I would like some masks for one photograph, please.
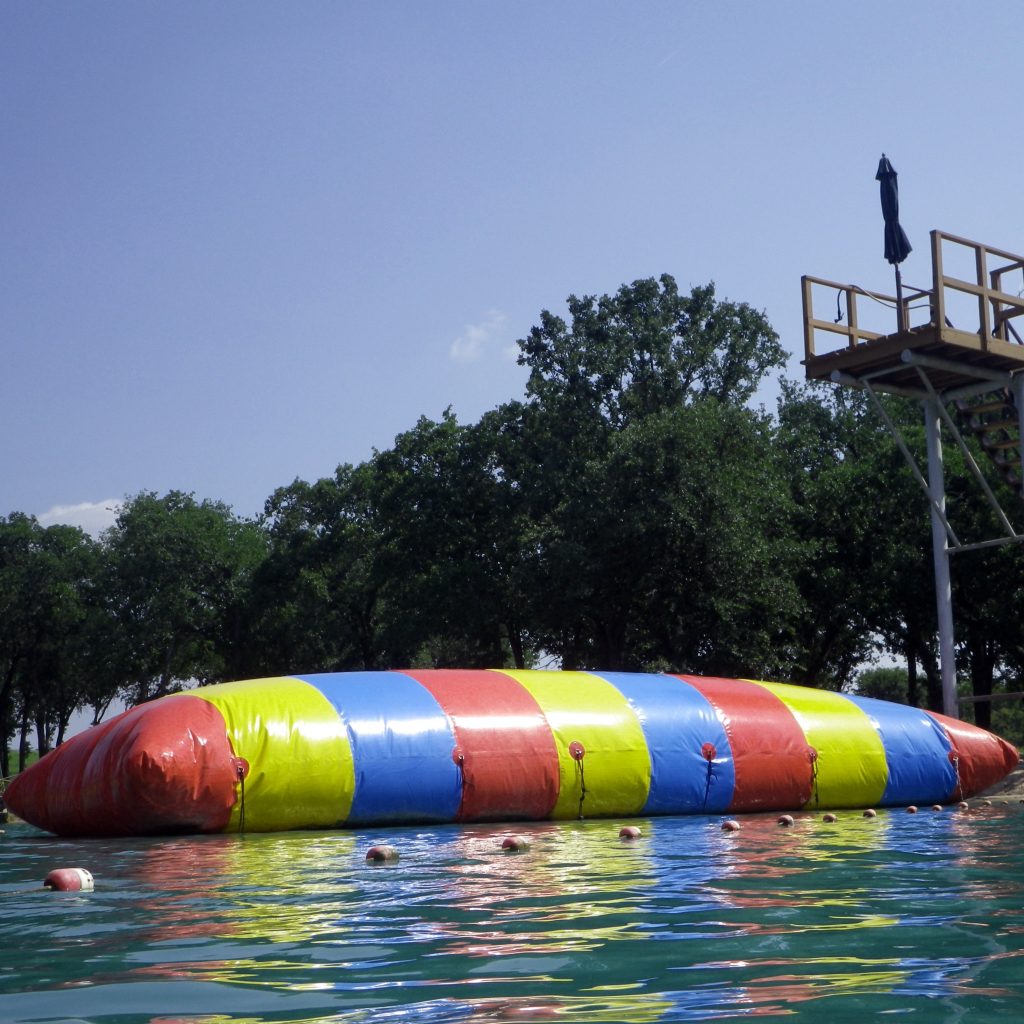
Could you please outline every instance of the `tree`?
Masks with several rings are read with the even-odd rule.
[[[501,452],[503,440],[498,418],[488,415],[477,426],[461,426],[448,410],[439,423],[422,417],[415,428],[398,436],[392,450],[376,453],[370,467],[380,532],[379,571],[390,614],[388,633],[390,649],[432,666],[499,667],[510,662],[524,668],[529,657],[524,619],[521,565],[525,514],[522,499],[503,471]]]
[[[310,484],[300,480],[277,490],[266,503],[264,526],[269,546],[268,555],[253,576],[245,633],[248,641],[239,648],[244,657],[235,664],[241,673],[316,671],[385,668],[386,658],[381,639],[382,604],[376,559],[379,546],[378,527],[370,493],[370,470],[364,466],[341,465],[333,476]]]
[[[255,523],[235,518],[229,507],[219,502],[197,501],[193,495],[173,490],[161,498],[151,492],[142,492],[122,505],[115,524],[103,537],[110,557],[106,589],[123,642],[118,652],[118,668],[129,705],[161,695],[191,680],[206,682],[222,678],[226,663],[226,639],[232,635],[231,623],[252,573],[265,556],[265,538]]]
[[[566,666],[639,667],[665,665],[695,669],[771,662],[762,638],[777,634],[793,607],[778,540],[784,532],[786,493],[775,484],[766,420],[744,407],[767,371],[782,364],[785,355],[765,317],[744,304],[716,303],[711,285],[681,297],[671,276],[624,285],[615,296],[569,298],[570,324],[546,311],[521,344],[520,363],[530,367],[526,401],[502,408],[503,430],[516,441],[507,450],[502,476],[525,501],[527,526],[524,556],[533,635]],[[737,587],[745,588],[750,616],[743,616]]]
[[[93,588],[99,556],[98,546],[79,529],[67,526],[41,527],[34,518],[15,513],[0,522],[0,731],[2,735],[2,772],[9,771],[7,744],[17,728],[20,732],[19,759],[23,767],[30,730],[35,730],[37,751],[44,754],[55,738],[59,743],[72,714],[83,702],[92,679],[89,651],[96,607]]]
[[[786,355],[766,318],[747,304],[716,301],[714,283],[692,289],[689,296],[681,296],[673,278],[665,273],[658,279],[642,279],[621,287],[615,296],[568,297],[571,324],[545,310],[539,323],[520,343],[520,364],[531,368],[527,388],[530,398],[546,407],[572,405],[586,415],[596,413],[615,429],[665,408],[708,397],[729,404],[746,404],[768,371],[784,366]]]

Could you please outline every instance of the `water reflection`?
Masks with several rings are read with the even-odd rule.
[[[849,811],[831,825],[811,814],[782,829],[770,815],[746,817],[740,833],[722,833],[719,818],[641,820],[642,839],[621,843],[616,821],[515,826],[462,826],[355,833],[299,833],[70,844],[29,835],[0,843],[0,890],[7,895],[7,918],[0,917],[0,992],[10,1021],[75,1018],[111,1024],[244,1021],[461,1021],[465,1020],[674,1021],[789,1014],[823,1002],[858,1018],[908,1007],[910,999],[955,1000],[959,1020],[987,1021],[981,1006],[1024,1006],[1021,845],[1024,815],[996,807],[964,812],[883,812],[869,820]],[[96,894],[50,898],[17,886],[57,862],[82,863],[97,874]],[[373,868],[365,863],[366,848],[385,839],[402,852],[398,864]],[[529,850],[503,853],[500,840],[514,830],[529,836]]]

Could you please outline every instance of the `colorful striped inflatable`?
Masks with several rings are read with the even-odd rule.
[[[283,830],[409,823],[715,813],[931,804],[963,799],[997,782],[1018,764],[1018,752],[999,737],[964,723],[903,705],[784,684],[686,676],[593,672],[412,670],[311,675],[226,683],[174,694],[136,708],[72,738],[12,781],[5,796],[15,815],[60,835],[110,835]]]

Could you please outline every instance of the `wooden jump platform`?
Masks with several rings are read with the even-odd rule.
[[[857,286],[806,276],[802,277],[806,377],[811,380],[869,384],[875,390],[911,396],[926,394],[918,367],[926,367],[931,386],[940,394],[982,387],[987,380],[993,388],[1005,386],[1012,375],[1024,369],[1024,342],[1014,323],[1017,317],[1024,316],[1024,286],[1016,293],[1007,289],[1011,275],[1024,276],[1024,257],[934,230],[931,234],[932,287],[912,290],[900,297],[871,292]],[[924,321],[891,334],[865,329],[860,323],[867,304],[891,308],[897,321],[909,325],[924,312]],[[974,281],[945,274],[942,264],[951,247],[962,260],[967,252],[975,270]],[[829,321],[816,314],[813,301],[824,294],[841,315]],[[967,330],[965,325],[953,326],[950,314],[954,304],[958,316],[963,317],[966,295],[972,322]]]

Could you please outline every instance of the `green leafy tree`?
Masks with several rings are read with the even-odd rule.
[[[382,598],[377,563],[379,529],[372,501],[369,468],[341,465],[332,478],[324,478],[312,484],[299,480],[274,492],[266,504],[264,524],[269,546],[268,555],[253,576],[245,633],[247,638],[234,665],[240,674],[382,668],[387,662],[381,639]]]
[[[528,568],[532,629],[539,645],[567,666],[709,668],[769,663],[763,637],[778,634],[793,608],[783,552],[785,483],[774,474],[766,421],[745,407],[766,372],[782,364],[785,355],[765,317],[746,305],[715,301],[713,285],[681,296],[672,278],[666,275],[623,286],[615,296],[569,298],[570,323],[546,311],[521,344],[520,362],[530,368],[526,401],[502,409],[505,433],[515,438],[502,472],[525,501],[528,512],[524,563]],[[739,586],[748,594],[746,620],[732,622],[740,613]]]
[[[9,769],[7,745],[16,731],[20,732],[19,759],[22,766],[29,747],[29,736],[34,730],[36,749],[42,754],[61,739],[72,714],[84,701],[93,682],[95,662],[89,658],[97,608],[94,589],[100,548],[78,528],[63,526],[41,527],[34,518],[15,513],[0,522],[0,726],[3,736],[1,769],[5,775]]]
[[[206,682],[223,678],[233,622],[252,573],[265,556],[265,538],[256,524],[235,517],[228,506],[218,502],[197,501],[193,495],[172,491],[162,497],[146,491],[126,501],[104,539],[109,555],[109,575],[104,585],[122,640],[116,652],[126,700],[131,705],[159,696],[190,681]]]
[[[389,610],[389,648],[417,662],[435,666],[497,667],[510,663],[523,667],[527,662],[529,645],[523,619],[521,592],[522,533],[525,523],[523,502],[503,473],[500,459],[501,437],[491,416],[474,426],[461,426],[449,411],[438,423],[422,417],[414,429],[398,436],[393,449],[375,454],[371,468],[381,542],[378,567]]]

